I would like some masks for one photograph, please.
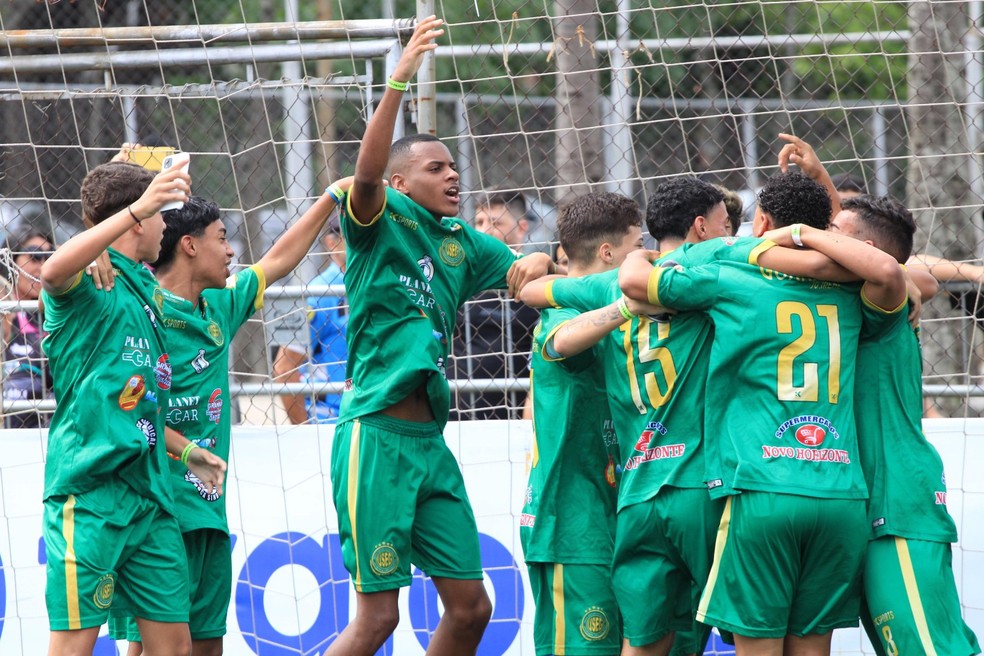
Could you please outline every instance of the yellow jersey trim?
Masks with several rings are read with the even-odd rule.
[[[758,259],[761,255],[761,254],[778,245],[775,242],[765,239],[750,252],[748,262],[752,265],[758,266]]]
[[[904,297],[901,303],[896,308],[889,310],[880,307],[868,299],[864,292],[863,285],[860,294],[863,303],[870,308],[884,314],[895,314],[901,311],[905,306],[908,300],[908,296]]]
[[[548,280],[545,286],[544,294],[550,306],[556,308],[562,307],[555,301],[553,293],[553,284],[554,280]]]
[[[349,520],[351,526],[353,546],[356,567],[355,578],[353,585],[358,592],[362,592],[361,564],[359,557],[360,553],[358,547],[358,533],[356,524],[358,503],[360,442],[361,424],[360,420],[354,420],[353,425],[351,442],[349,448],[348,478],[347,485],[347,500]]]
[[[266,288],[266,282],[265,271],[258,265],[252,265],[250,268],[256,273],[258,280],[258,285],[255,299],[254,300],[254,310],[259,310],[263,308],[264,304],[264,296]]]
[[[654,267],[648,278],[647,285],[647,299],[650,304],[655,305],[661,305],[659,297],[659,293],[658,289],[659,281],[663,269],[659,267]]]
[[[906,539],[901,537],[894,537],[904,584],[910,606],[922,647],[922,653],[928,656],[938,656],[931,638],[927,619],[921,599],[911,558]]]
[[[717,582],[721,561],[728,539],[733,496],[729,496],[726,501],[716,538],[713,562],[699,605],[696,615],[696,619],[701,622],[705,622],[707,610]]]
[[[360,227],[369,227],[375,224],[383,215],[387,207],[386,199],[376,215],[367,223],[362,223],[357,219],[355,214],[352,209],[351,202],[351,194],[347,192],[346,195],[346,207],[348,215],[352,218],[352,223]]]
[[[553,340],[557,332],[571,320],[566,320],[555,326],[546,337],[540,352],[541,357],[546,361],[551,362],[555,362],[565,360],[566,356],[556,357],[550,356],[547,351],[547,347]]]
[[[78,630],[82,628],[81,623],[78,584],[77,561],[74,542],[75,525],[74,512],[77,498],[73,495],[69,495],[63,507],[62,513],[63,519],[62,531],[66,546],[64,563],[67,605],[68,623],[69,630]]]
[[[566,640],[566,620],[565,609],[563,564],[555,563],[554,568],[552,585],[555,616],[555,644],[553,652],[554,656],[562,656],[566,654],[565,648]]]

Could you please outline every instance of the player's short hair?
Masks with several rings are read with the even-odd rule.
[[[871,240],[877,247],[893,256],[901,263],[906,262],[911,255],[916,224],[912,214],[900,201],[888,196],[877,197],[865,194],[843,200],[841,205],[843,210],[852,212],[857,216],[859,231],[857,237],[863,240]]]
[[[152,264],[157,269],[165,269],[174,263],[181,238],[186,235],[194,237],[199,237],[203,235],[208,226],[221,218],[220,210],[216,203],[197,196],[191,196],[180,209],[168,210],[162,213],[165,222],[165,226],[158,260]]]
[[[728,216],[732,235],[736,234],[743,220],[744,214],[744,204],[740,195],[735,191],[720,185],[714,185],[723,193],[725,206]]]
[[[712,207],[726,199],[721,190],[714,185],[692,176],[683,176],[670,179],[658,185],[648,201],[646,212],[646,225],[651,235],[658,241],[668,237],[684,239],[691,228],[697,216],[706,216]]]
[[[861,194],[868,194],[865,183],[859,178],[849,173],[841,173],[831,176],[831,178],[834,188],[839,192],[847,192]]]
[[[403,172],[413,147],[419,143],[435,142],[442,143],[436,136],[426,133],[419,133],[406,136],[394,142],[391,146],[388,167],[389,173],[398,172]]]
[[[154,173],[138,165],[126,162],[110,162],[96,167],[86,175],[82,183],[80,192],[83,221],[91,225],[100,223],[138,200],[149,186],[154,177]]]
[[[798,223],[825,230],[829,227],[832,209],[831,201],[824,187],[801,172],[791,171],[777,173],[769,177],[758,196],[759,209],[771,216],[774,229]]]
[[[598,246],[604,242],[619,243],[632,226],[641,227],[642,213],[637,202],[620,194],[605,192],[596,192],[577,197],[562,208],[558,217],[557,226],[558,238],[570,261],[585,265],[592,264]]]
[[[527,210],[527,205],[525,197],[521,192],[504,189],[493,189],[480,196],[476,205],[479,208],[487,208],[495,206],[503,206],[507,208],[517,221],[526,218]]]

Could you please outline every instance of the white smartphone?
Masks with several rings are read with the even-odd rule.
[[[176,166],[180,166],[183,173],[188,173],[190,162],[190,154],[186,152],[177,152],[164,157],[162,164],[162,170],[166,170]],[[184,205],[184,201],[173,201],[161,207],[160,212],[177,209],[181,209]]]

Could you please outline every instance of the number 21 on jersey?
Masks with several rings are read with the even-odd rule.
[[[841,349],[837,306],[826,304],[812,306],[796,301],[782,301],[776,307],[776,319],[777,331],[780,335],[797,333],[797,323],[800,335],[779,351],[777,366],[777,396],[779,400],[814,402],[819,400],[820,372],[822,365],[827,365],[827,400],[833,404],[838,403],[840,388],[840,363]],[[816,361],[804,361],[802,356],[817,343],[817,323],[820,319],[826,323],[827,355],[825,360],[815,357]]]

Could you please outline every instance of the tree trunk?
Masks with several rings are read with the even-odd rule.
[[[907,175],[907,200],[917,222],[916,250],[956,260],[966,260],[974,257],[981,235],[975,215],[980,200],[973,197],[971,184],[974,167],[962,109],[967,100],[962,35],[971,27],[965,4],[934,1],[909,3],[909,28],[911,32],[908,78],[909,97],[906,110],[911,154]],[[924,371],[929,384],[958,384],[968,382],[967,321],[956,319],[946,300],[938,298],[924,312],[923,335]],[[951,400],[942,405],[948,413],[962,412],[961,403]]]
[[[605,174],[602,149],[603,137],[599,117],[601,100],[597,55],[592,47],[598,35],[598,18],[595,0],[556,0],[554,24],[555,48],[557,71],[555,95],[557,103],[555,122],[556,133],[554,157],[557,175],[554,197],[556,205],[560,207],[578,195],[589,192],[592,184],[601,181]]]

